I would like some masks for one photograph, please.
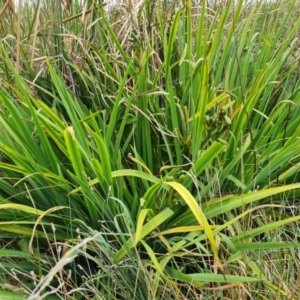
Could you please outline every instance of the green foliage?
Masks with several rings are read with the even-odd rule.
[[[11,38],[1,39],[0,136],[0,232],[3,248],[0,252],[0,267],[2,271],[0,298],[59,299],[174,299],[196,298],[200,294],[205,298],[246,298],[249,293],[255,298],[297,299],[299,282],[294,278],[300,263],[297,251],[299,247],[299,181],[298,170],[300,165],[299,126],[299,58],[298,41],[300,21],[298,2],[248,5],[239,0],[236,6],[231,1],[221,9],[206,7],[206,0],[194,8],[190,0],[182,5],[177,3],[145,1],[123,11],[121,6],[109,11],[95,1],[73,2],[70,10],[63,9],[59,1],[39,1],[24,5],[22,14],[8,16],[0,32]]]

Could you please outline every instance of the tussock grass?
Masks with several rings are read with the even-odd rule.
[[[106,5],[90,0],[83,3],[79,1],[44,1],[20,2],[14,13],[7,2],[0,11],[1,30],[0,91],[0,231],[2,247],[0,251],[0,298],[33,299],[291,299],[299,299],[299,281],[296,275],[299,268],[299,100],[299,5],[297,1],[283,1],[270,4],[230,1],[209,8],[204,0],[198,6],[190,2],[163,1],[127,2],[109,9]]]

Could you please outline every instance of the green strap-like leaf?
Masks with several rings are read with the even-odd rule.
[[[217,274],[209,273],[203,273],[185,274],[181,272],[170,267],[166,267],[165,269],[172,278],[198,286],[203,286],[203,282],[212,283],[212,282],[221,283],[239,283],[252,282],[259,281],[260,279],[249,277],[230,275]]]
[[[161,212],[149,221],[143,226],[141,230],[139,239],[137,240],[135,235],[127,241],[125,245],[123,245],[121,249],[117,252],[113,260],[114,263],[117,263],[119,261],[127,254],[128,250],[132,249],[136,244],[138,242],[141,240],[151,232],[156,229],[164,222],[173,215],[173,211],[168,208],[167,208]]]

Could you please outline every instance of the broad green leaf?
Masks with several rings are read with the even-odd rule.
[[[106,145],[102,136],[99,135],[92,131],[90,127],[85,123],[84,124],[89,133],[94,139],[96,141],[98,152],[99,150],[99,157],[101,158],[101,162],[102,170],[103,174],[107,181],[110,186],[112,186],[112,177],[110,161],[110,157],[106,147]]]
[[[151,248],[145,241],[141,240],[141,242],[146,249],[147,252],[150,258],[156,269],[162,277],[163,275],[164,277],[163,270],[155,255],[155,254]]]
[[[139,214],[137,220],[136,230],[135,237],[135,246],[141,240],[141,236],[143,225],[149,210],[147,209],[142,209]]]
[[[16,258],[25,259],[31,259],[32,257],[29,252],[22,251],[11,249],[0,249],[0,257]]]
[[[268,224],[263,224],[263,225],[253,229],[247,231],[233,238],[233,242],[238,242],[243,240],[247,240],[253,238],[258,235],[265,233],[283,226],[292,222],[296,222],[300,220],[300,216],[295,216],[297,217],[293,217],[281,220],[276,222],[272,222]]]
[[[227,178],[228,179],[235,183],[236,187],[240,188],[240,189],[244,190],[246,189],[246,185],[238,179],[232,175],[228,175]]]
[[[200,286],[205,282],[210,283],[214,282],[219,283],[239,283],[256,282],[260,280],[256,278],[232,275],[223,274],[203,273],[185,274],[181,272],[170,267],[165,268],[167,272],[171,277],[171,278],[199,286]]]
[[[146,180],[153,183],[157,183],[161,181],[160,179],[154,176],[144,172],[136,170],[125,169],[123,170],[112,171],[112,178],[123,177],[135,177]],[[97,178],[94,179],[88,182],[88,184],[90,187],[98,183],[99,183],[99,179]],[[81,187],[80,187],[71,191],[70,194],[72,194],[76,193],[81,190]]]
[[[50,120],[48,119],[42,115],[40,115],[40,119],[44,127],[43,128],[47,135],[54,141],[57,146],[64,154],[64,155],[68,156],[68,153],[65,142],[63,138],[63,132],[65,128],[65,127],[59,131],[58,131],[56,123],[54,124],[48,121]]]
[[[235,247],[240,251],[255,250],[266,250],[285,249],[300,248],[300,243],[277,242],[276,242],[255,242],[251,243],[234,243]]]
[[[165,269],[167,274],[174,280],[178,280],[195,286],[200,288],[204,286],[205,284],[202,282],[198,282],[200,281],[195,280],[188,275],[181,272],[173,268],[169,267],[166,266]]]
[[[17,225],[4,225],[0,224],[0,230],[3,231],[13,233],[15,233],[21,236],[25,236],[30,237],[34,234],[35,237],[45,237],[45,233],[41,231],[35,231],[34,233],[32,232],[32,228],[29,228]],[[52,236],[52,234],[49,234],[48,237]]]
[[[52,119],[54,123],[52,124],[55,124],[56,130],[62,131],[64,130],[66,125],[58,115],[49,107],[43,102],[40,100],[36,100],[35,103],[38,107],[40,107],[45,114],[46,114],[47,118]],[[37,112],[41,119],[42,113],[39,111]]]
[[[69,127],[65,129],[64,134],[65,139],[67,148],[69,155],[70,161],[72,162],[72,166],[74,169],[76,176],[81,180],[86,182],[86,178],[84,174],[84,167],[83,165],[81,156],[78,145],[78,142],[75,136],[75,132],[73,127]]]
[[[214,142],[208,149],[204,151],[193,165],[189,172],[195,176],[199,176],[202,171],[212,163],[212,162],[224,148],[220,143],[216,142]],[[193,183],[192,175],[186,174],[181,181],[183,186],[188,187]]]
[[[242,252],[240,251],[237,252],[232,255],[227,259],[227,263],[232,263],[236,262],[240,260],[243,261],[244,257]]]
[[[239,196],[233,196],[230,198],[221,202],[216,201],[215,205],[213,200],[206,204],[205,202],[202,207],[203,211],[208,219],[209,219],[232,210],[239,207],[243,207],[243,206],[274,195],[288,191],[294,190],[300,188],[300,183],[294,184],[262,190],[254,192],[251,192],[247,194]]]
[[[127,251],[134,247],[136,244],[135,242],[139,242],[141,240],[154,230],[157,229],[164,222],[173,215],[173,211],[168,208],[166,208],[149,221],[143,226],[141,231],[140,238],[138,241],[136,241],[135,236],[135,235],[127,241],[125,245],[123,245],[121,249],[117,252],[113,260],[114,263],[116,263],[122,259],[127,253]]]
[[[0,291],[0,299],[3,300],[24,300],[28,299],[28,295],[24,295],[14,292],[4,291]],[[17,287],[12,286],[14,285],[7,284],[6,288],[9,289],[9,288],[13,288],[17,289]],[[51,297],[51,300],[54,299],[59,299],[57,298]],[[5,284],[4,287],[5,289]]]

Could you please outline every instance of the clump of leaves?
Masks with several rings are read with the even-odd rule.
[[[144,3],[137,7],[120,23],[102,7],[90,0],[84,8],[81,3],[73,3],[70,11],[61,10],[57,15],[42,13],[58,7],[58,3],[33,4],[23,13],[34,17],[22,30],[27,39],[13,43],[1,42],[2,64],[0,153],[1,229],[8,244],[22,236],[22,246],[14,245],[15,255],[9,260],[1,260],[2,266],[12,278],[15,290],[19,288],[32,299],[53,293],[56,297],[143,298],[163,298],[172,295],[172,300],[197,295],[236,298],[246,294],[287,298],[296,293],[294,277],[299,259],[288,250],[299,246],[297,226],[300,216],[293,208],[300,186],[297,182],[299,164],[298,127],[299,88],[298,65],[287,69],[285,64],[291,59],[297,62],[295,38],[300,21],[294,14],[296,2],[292,2],[280,17],[275,7],[266,13],[262,4],[244,7],[241,0],[232,10],[232,1],[222,10],[210,11],[204,1],[195,14],[190,1],[174,10],[165,3]],[[32,43],[33,55],[30,60],[24,43]],[[10,55],[15,46],[19,49],[16,61]],[[280,277],[281,271],[287,262],[290,270]],[[17,255],[25,260],[18,266],[14,260]],[[27,278],[22,282],[14,269]],[[294,26],[287,30],[292,15]],[[1,257],[9,257],[9,251],[3,251]],[[279,263],[270,264],[274,256]],[[13,289],[7,283],[2,289]],[[37,70],[33,62],[41,62]],[[291,254],[295,263],[288,262]],[[265,257],[269,258],[266,271]]]

